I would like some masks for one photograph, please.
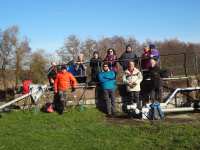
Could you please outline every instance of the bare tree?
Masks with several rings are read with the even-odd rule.
[[[67,62],[71,60],[71,58],[68,52],[65,47],[63,47],[58,50],[56,50],[56,52],[62,63],[63,62]]]
[[[22,42],[19,42],[16,48],[15,55],[16,55],[15,58],[16,59],[15,66],[15,73],[16,81],[15,79],[16,85],[17,85],[19,81],[20,77],[22,74],[23,67],[26,67],[28,63],[27,62],[28,59],[25,58],[28,58],[30,51],[31,53],[31,47],[30,49],[29,43],[26,37]]]
[[[123,37],[117,36],[113,36],[112,39],[112,48],[114,48],[118,57],[122,54],[125,49],[126,43],[125,44],[125,39]]]
[[[0,46],[0,64],[2,76],[3,82],[3,86],[5,90],[7,88],[6,75],[6,68],[12,64],[13,63],[13,59],[17,42],[18,27],[17,26],[13,26],[7,29],[2,33],[2,37],[0,43],[1,43]]]
[[[94,40],[90,39],[86,39],[84,43],[83,41],[82,49],[82,53],[84,54],[86,60],[89,60],[92,56],[94,51],[97,50],[97,42]]]
[[[126,45],[131,45],[134,51],[136,51],[136,54],[137,52],[140,56],[142,53],[142,47],[138,41],[133,37],[129,37],[126,41]]]
[[[98,47],[100,54],[101,57],[103,58],[106,54],[107,49],[112,47],[113,45],[112,39],[110,38],[104,38],[106,37],[102,38],[99,42],[98,40]]]
[[[80,51],[80,41],[75,35],[71,35],[65,40],[64,45],[61,49],[57,51],[58,55],[60,56],[62,61],[65,62],[69,61],[69,60],[71,57],[74,61],[78,55],[78,54]]]
[[[49,66],[51,62],[55,62],[57,64],[62,63],[62,61],[58,54],[58,52],[51,52],[53,53],[48,53],[46,54],[49,64]]]
[[[46,72],[45,72],[48,62],[47,58],[45,56],[44,50],[40,49],[38,50],[31,55],[31,62],[30,66],[31,74],[31,79],[32,79],[34,83],[43,83],[45,82],[47,78],[46,77]]]

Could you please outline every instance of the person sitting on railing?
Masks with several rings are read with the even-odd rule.
[[[84,58],[83,60],[84,55],[83,54],[79,54],[77,58],[77,62],[76,60],[74,68],[75,69],[76,75],[77,76],[85,76],[86,66],[84,64]]]
[[[128,67],[125,71],[123,75],[123,82],[126,86],[127,91],[128,93],[128,97],[129,101],[131,104],[136,103],[137,103],[137,106],[140,110],[142,106],[139,104],[141,104],[139,100],[139,96],[141,88],[140,87],[140,83],[142,82],[143,78],[142,74],[135,66],[135,62],[133,61],[129,61],[128,63]]]
[[[107,54],[104,60],[104,62],[107,62],[110,70],[114,71],[115,73],[116,74],[118,70],[117,64],[116,60],[117,62],[117,56],[114,49],[113,48],[109,48],[107,51]]]
[[[92,57],[90,61],[91,73],[91,84],[94,84],[98,82],[98,75],[100,71],[101,73],[101,68],[102,60],[99,56],[99,54],[96,50],[93,54],[93,59]]]
[[[86,76],[86,66],[84,65],[84,61],[83,56],[84,56],[83,54],[79,54],[76,62],[75,62],[71,65],[68,67],[67,71],[71,72],[76,78],[79,83],[85,82],[86,78],[85,80]]]
[[[137,63],[137,58],[138,58],[135,52],[135,50],[134,52],[131,46],[132,45],[127,45],[126,47],[126,51],[120,56],[119,61],[119,62],[122,67],[124,71],[128,68],[128,62],[130,61],[134,61],[136,65]]]

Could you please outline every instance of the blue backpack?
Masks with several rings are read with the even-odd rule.
[[[164,119],[164,114],[162,110],[161,111],[160,103],[159,102],[155,102],[150,105],[149,119],[152,120],[159,120]]]

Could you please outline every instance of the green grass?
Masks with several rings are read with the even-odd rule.
[[[106,149],[115,150],[133,150],[146,149],[144,150],[153,149],[181,149],[179,150],[188,149],[200,149],[200,123],[198,122],[191,124],[173,124],[162,122],[164,123],[156,123],[152,125],[148,122],[134,124],[134,122],[126,124],[126,123],[121,124],[108,122],[104,114],[93,108],[89,109],[89,108],[84,111],[80,112],[74,109],[67,112],[62,115],[61,116],[55,113],[48,114],[40,112],[36,114],[33,112],[24,111],[12,112],[7,114],[3,114],[2,118],[0,118],[0,150],[39,150],[58,150],[62,149],[65,150],[69,149],[86,150]]]

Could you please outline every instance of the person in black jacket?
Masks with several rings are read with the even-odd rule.
[[[122,67],[124,71],[128,68],[128,62],[130,61],[134,61],[136,65],[137,63],[137,58],[138,58],[135,52],[135,50],[134,52],[131,46],[132,45],[127,45],[126,47],[126,51],[120,56],[119,61],[119,62]]]
[[[54,82],[58,71],[57,67],[55,62],[53,62],[52,61],[51,66],[48,71],[48,74],[47,74],[50,86],[53,87]]]
[[[102,60],[99,56],[99,54],[96,50],[93,54],[93,59],[92,57],[90,61],[91,73],[91,84],[94,84],[98,82],[98,75],[100,71],[101,73],[101,68]]]
[[[151,92],[150,97],[151,95],[151,99],[153,102],[156,101],[161,102],[162,94],[162,81],[160,73],[161,75],[161,71],[157,62],[157,58],[153,58],[150,60],[151,66],[149,69],[149,75],[151,84],[149,85],[151,85],[150,89],[151,87]]]

